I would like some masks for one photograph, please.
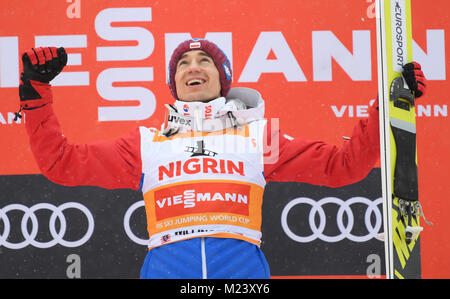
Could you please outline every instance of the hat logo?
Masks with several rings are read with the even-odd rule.
[[[196,49],[201,48],[201,43],[199,42],[191,42],[189,46],[190,49]]]
[[[223,67],[228,81],[231,77],[231,72],[229,68],[226,64],[225,62],[223,65]]]

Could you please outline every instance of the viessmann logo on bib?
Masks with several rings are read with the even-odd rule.
[[[204,183],[190,184],[186,184],[169,187],[154,191],[155,208],[156,220],[159,221],[166,218],[175,217],[187,214],[212,213],[218,212],[223,213],[230,213],[249,216],[250,186],[245,184],[212,182],[208,183]]]

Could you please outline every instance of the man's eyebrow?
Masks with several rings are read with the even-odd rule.
[[[185,52],[180,58],[179,60],[181,60],[185,58],[186,56],[187,58],[187,54]]]
[[[199,52],[198,55],[199,55],[211,58],[211,56],[204,52]],[[181,60],[187,57],[188,56],[187,52],[183,54],[179,59],[180,60]]]
[[[211,58],[212,57],[208,54],[204,52],[199,52],[199,55],[204,56]]]

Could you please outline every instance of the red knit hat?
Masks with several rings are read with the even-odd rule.
[[[184,53],[193,50],[202,50],[208,54],[212,58],[219,73],[221,88],[221,96],[225,97],[228,93],[230,89],[232,78],[232,72],[230,63],[224,52],[214,43],[205,39],[191,39],[183,42],[174,50],[169,63],[169,71],[168,84],[171,92],[175,99],[179,100],[177,94],[175,82],[175,75],[178,61]]]

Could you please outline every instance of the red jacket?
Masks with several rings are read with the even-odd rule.
[[[47,178],[56,183],[68,186],[86,185],[97,186],[109,189],[124,188],[139,189],[142,172],[139,129],[137,128],[113,141],[100,141],[88,144],[71,144],[63,134],[51,103],[41,108],[26,111],[26,128],[29,135],[31,148],[40,169]],[[321,142],[296,138],[292,140],[287,139],[280,131],[273,130],[267,125],[266,135],[269,141],[273,138],[279,138],[279,160],[273,164],[265,164],[264,171],[266,181],[293,181],[332,187],[337,187],[354,183],[365,178],[379,158],[379,123],[378,112],[374,104],[370,110],[368,119],[359,120],[354,129],[350,140],[346,140],[341,148]]]

